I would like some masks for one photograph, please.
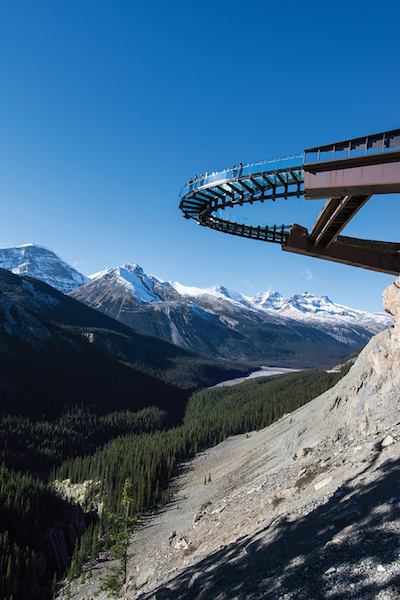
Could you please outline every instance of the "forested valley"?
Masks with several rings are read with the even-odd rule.
[[[0,562],[1,576],[0,599],[16,600],[54,597],[57,578],[79,576],[85,563],[96,556],[100,550],[109,547],[127,507],[122,499],[128,481],[133,492],[129,507],[130,518],[168,501],[170,497],[169,484],[178,463],[192,457],[198,452],[222,441],[228,436],[262,428],[306,403],[334,385],[345,373],[345,369],[336,373],[312,370],[282,375],[252,379],[231,387],[216,387],[194,392],[188,400],[183,419],[174,422],[166,411],[155,406],[132,412],[128,410],[101,414],[88,407],[65,408],[61,416],[53,420],[28,418],[20,415],[3,415],[0,422],[1,455],[0,484]]]

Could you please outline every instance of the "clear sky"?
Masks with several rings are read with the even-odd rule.
[[[302,151],[310,147],[400,127],[400,0],[337,0],[333,2],[279,0],[201,0],[1,0],[1,197],[0,248],[32,243],[48,247],[85,275],[130,262],[139,264],[147,274],[205,288],[219,284],[249,296],[271,289],[287,297],[306,291],[329,296],[332,301],[363,310],[382,311],[381,292],[395,277],[281,251],[279,245],[242,239],[209,230],[181,217],[178,192],[192,175]],[[400,242],[400,194],[374,196],[342,233],[346,235]],[[290,201],[253,206],[246,217],[279,224],[296,222],[310,228],[324,201]]]

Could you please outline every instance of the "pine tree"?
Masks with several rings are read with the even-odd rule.
[[[130,480],[126,479],[123,489],[121,502],[122,506],[122,515],[118,517],[114,515],[114,524],[116,527],[116,533],[111,535],[112,545],[110,549],[111,556],[115,559],[119,561],[119,565],[108,568],[108,572],[102,581],[101,589],[105,591],[110,591],[109,595],[117,597],[119,592],[127,580],[127,572],[128,562],[132,555],[129,552],[129,544],[132,533],[138,518],[130,516],[131,506],[135,498],[134,487]]]

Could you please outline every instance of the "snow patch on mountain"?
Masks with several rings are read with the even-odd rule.
[[[175,281],[162,284],[165,285],[169,285],[180,295],[182,299],[185,298],[198,302],[202,300],[204,301],[208,301],[209,305],[213,303],[223,303],[228,302],[230,306],[234,306],[240,310],[245,311],[253,308],[250,304],[251,299],[237,292],[228,289],[223,286],[213,286],[209,288],[200,288],[191,286],[185,286]],[[207,310],[212,311],[212,307],[208,306]]]
[[[285,301],[281,305],[277,310],[279,314],[299,321],[319,323],[333,323],[337,324],[342,323],[348,325],[354,324],[355,326],[367,323],[371,325],[376,322],[377,331],[382,329],[393,322],[391,317],[384,313],[370,313],[363,311],[346,307],[332,302],[327,296],[317,297],[307,292],[302,294],[296,295]]]
[[[257,294],[251,298],[249,300],[252,306],[259,309],[266,310],[277,311],[283,306],[284,302],[284,298],[277,292],[269,291],[267,292],[262,292]]]
[[[229,290],[223,286],[213,286],[209,288],[200,288],[192,286],[184,286],[178,282],[174,281],[168,283],[182,296],[192,298],[197,298],[206,295],[213,296],[217,298],[229,299],[232,300],[239,301],[245,298],[243,295],[237,292]]]
[[[168,282],[182,297],[196,298],[203,295],[208,293],[212,289],[204,289],[192,286],[185,286],[176,281]]]
[[[229,290],[226,287],[222,286],[214,286],[209,290],[218,297],[222,296],[229,299],[240,302],[244,300],[248,301],[248,298],[239,293],[235,291]]]
[[[97,281],[112,281],[115,285],[119,285],[123,287],[135,297],[139,303],[148,303],[162,300],[154,291],[154,281],[158,281],[154,278],[148,277],[144,272],[142,268],[136,264],[128,264],[101,272],[90,278],[93,283]]]

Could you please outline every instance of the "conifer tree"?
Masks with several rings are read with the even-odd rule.
[[[109,568],[108,572],[102,581],[101,589],[105,591],[109,591],[108,597],[117,597],[119,592],[127,580],[127,574],[128,562],[132,555],[129,552],[129,545],[130,539],[137,521],[136,517],[130,515],[132,504],[135,498],[134,487],[130,480],[126,479],[123,487],[121,504],[122,512],[120,516],[113,515],[114,526],[116,533],[111,535],[111,539],[113,543],[110,549],[111,556],[115,559],[119,561],[118,565]]]

